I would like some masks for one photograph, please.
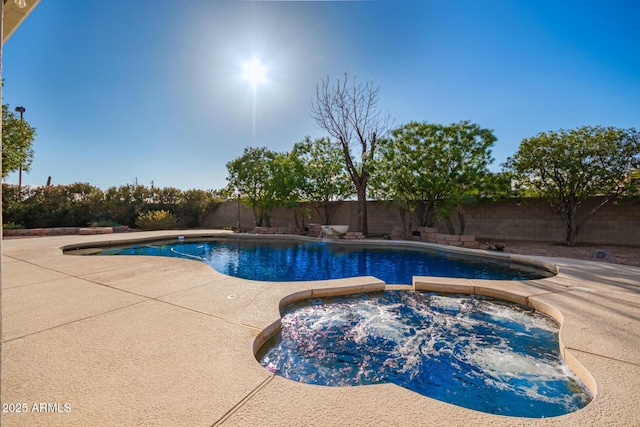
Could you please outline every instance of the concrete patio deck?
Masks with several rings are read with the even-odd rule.
[[[254,344],[264,339],[263,331],[279,320],[279,305],[297,298],[384,288],[383,282],[371,277],[319,282],[275,283],[249,281],[221,275],[202,262],[156,257],[89,257],[62,255],[61,247],[90,242],[110,242],[183,235],[214,236],[224,232],[195,230],[175,232],[152,232],[94,236],[65,236],[4,240],[2,254],[2,385],[2,426],[132,426],[143,425],[174,426],[349,426],[362,425],[401,426],[466,426],[477,425],[508,426],[639,426],[640,418],[640,268],[565,259],[541,259],[559,266],[560,274],[549,279],[521,282],[417,278],[414,286],[425,289],[461,290],[519,301],[556,316],[563,322],[560,335],[565,360],[595,392],[594,400],[584,409],[567,415],[545,419],[527,419],[496,416],[447,404],[390,384],[340,388],[306,385],[275,376],[261,367],[254,357]],[[16,414],[17,405],[27,411]]]

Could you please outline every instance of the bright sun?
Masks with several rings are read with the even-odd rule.
[[[245,62],[243,65],[243,74],[242,76],[245,80],[249,81],[253,88],[254,88],[260,83],[264,82],[265,80],[266,67],[255,57],[251,62]]]

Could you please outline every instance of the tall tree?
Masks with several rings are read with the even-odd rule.
[[[36,133],[36,129],[30,126],[26,120],[22,119],[14,112],[9,110],[9,104],[2,104],[2,178],[6,177],[10,173],[16,171],[21,167],[25,172],[29,172],[34,155],[32,144],[35,138]]]
[[[367,214],[367,188],[378,140],[386,135],[389,121],[387,116],[382,114],[378,106],[379,86],[375,86],[370,82],[358,82],[355,77],[351,81],[346,71],[344,77],[332,85],[328,76],[316,87],[316,98],[311,107],[311,114],[318,126],[325,130],[341,144],[346,167],[355,187],[357,196],[359,229],[364,235],[368,235]]]
[[[304,182],[304,170],[301,160],[294,151],[287,153],[278,153],[273,162],[271,167],[272,173],[272,180],[270,186],[272,187],[274,196],[276,202],[276,206],[282,206],[287,208],[293,210],[293,218],[297,225],[299,225],[298,217],[299,211],[298,207]]]
[[[229,189],[240,197],[241,202],[252,208],[257,226],[270,226],[270,215],[273,209],[279,206],[293,207],[298,199],[297,190],[300,186],[300,179],[301,175],[300,167],[295,158],[287,154],[278,153],[263,147],[259,148],[247,147],[244,151],[243,155],[226,164],[229,174],[228,179]]]
[[[624,194],[635,190],[638,186],[638,179],[633,179],[633,170],[640,167],[640,138],[636,129],[621,129],[613,127],[586,126],[576,129],[544,132],[522,141],[516,154],[503,165],[514,174],[514,183],[527,195],[545,198],[559,214],[565,226],[567,245],[572,246],[576,244],[579,232],[586,220],[602,207]],[[600,203],[593,209],[584,209],[584,201],[593,196],[604,196]]]
[[[381,145],[376,161],[375,175],[372,181],[377,192],[380,196],[397,202],[405,225],[410,227],[415,216],[418,226],[430,226],[434,224],[436,212],[440,212],[446,222],[451,234],[455,232],[450,216],[454,208],[460,221],[460,234],[464,233],[464,215],[463,204],[485,194],[488,189],[488,184],[494,182],[487,167],[493,161],[490,148],[496,140],[491,130],[482,128],[477,124],[464,121],[447,125],[435,124],[422,122],[411,122],[392,131],[392,138],[385,140]]]
[[[301,163],[303,177],[300,195],[303,200],[314,203],[314,207],[323,220],[323,224],[331,224],[337,206],[347,198],[353,195],[353,184],[349,175],[346,170],[341,147],[338,143],[331,141],[328,137],[316,139],[313,141],[307,136],[304,141],[294,144],[293,153]]]

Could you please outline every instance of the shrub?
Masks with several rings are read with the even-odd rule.
[[[97,219],[109,220],[133,227],[137,218],[140,213],[150,210],[149,202],[152,198],[152,192],[147,188],[143,186],[125,185],[127,186],[111,187],[105,192],[105,202],[102,213]]]
[[[17,224],[13,222],[9,222],[4,224],[3,225],[3,229],[9,230],[16,229],[22,229],[26,228],[21,224]]]
[[[177,218],[177,225],[184,228],[197,227],[207,214],[217,207],[219,199],[215,191],[190,190],[184,192],[178,189],[169,187],[162,189],[130,185],[111,187],[105,191],[85,183],[76,183],[68,185],[48,186],[22,186],[19,192],[17,185],[2,184],[2,208],[3,220],[7,223],[22,224],[26,228],[55,227],[71,226],[82,227],[96,223],[102,226],[124,225],[135,227],[140,214],[151,211],[167,211]],[[175,227],[176,223],[171,225],[165,228]]]
[[[118,226],[122,225],[114,221],[108,220],[99,220],[97,221],[93,221],[89,223],[88,224],[89,227],[108,227]]]
[[[138,216],[135,223],[138,228],[149,230],[159,230],[176,228],[177,220],[173,214],[165,210],[156,210],[154,211],[149,211]]]
[[[4,221],[22,224],[27,228],[75,226],[82,226],[99,215],[103,201],[103,192],[96,187],[83,183],[77,183],[63,186],[22,186],[19,192],[17,186],[3,184],[2,189],[3,211]]]
[[[197,227],[204,218],[218,206],[218,195],[212,190],[207,191],[194,189],[183,192],[179,201],[175,207],[175,212],[179,219],[180,226],[190,228]]]

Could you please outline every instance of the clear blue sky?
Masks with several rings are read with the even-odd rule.
[[[326,74],[334,78],[347,72],[380,85],[380,105],[399,126],[412,120],[445,123],[470,120],[493,130],[498,139],[494,147],[494,170],[516,151],[521,140],[543,131],[598,125],[640,128],[640,3],[636,1],[478,0],[462,1],[399,0],[310,2],[306,1],[124,0],[94,1],[43,0],[3,48],[4,103],[26,107],[25,117],[37,130],[32,172],[23,175],[23,184],[42,185],[50,175],[55,185],[84,181],[103,188],[134,182],[181,188],[218,189],[226,186],[226,163],[241,155],[246,146],[265,146],[277,151],[286,151],[303,138],[325,136],[308,114],[317,84]],[[255,142],[253,127],[253,91],[242,77],[242,63],[256,56],[267,66],[267,81],[257,87]],[[6,182],[18,183],[17,174],[11,174]]]

